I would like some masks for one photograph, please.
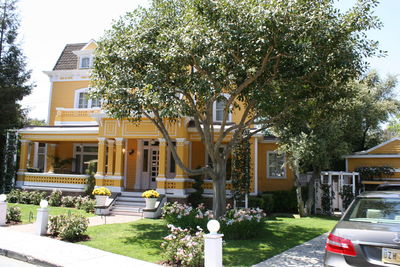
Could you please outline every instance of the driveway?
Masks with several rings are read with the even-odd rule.
[[[326,240],[328,234],[324,234],[301,245],[292,248],[265,261],[264,261],[253,266],[254,267],[271,267],[304,266],[322,266],[323,261],[325,244]]]

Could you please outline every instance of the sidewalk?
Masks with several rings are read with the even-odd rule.
[[[325,251],[325,243],[327,238],[327,234],[323,234],[301,245],[299,245],[281,253],[267,260],[252,266],[255,267],[285,267],[310,266],[323,266],[323,259]]]
[[[31,230],[35,224],[10,227],[0,227],[0,255],[6,256],[31,263],[36,265],[45,266],[79,266],[94,266],[98,267],[105,266],[127,266],[150,267],[160,266],[155,264],[112,253],[78,244],[70,243],[61,241],[51,238],[34,235]],[[133,218],[124,218],[120,217],[112,219],[114,221],[123,222],[126,220],[136,220]],[[107,223],[112,223],[110,217],[107,217]],[[99,218],[92,224],[100,224]],[[25,226],[25,229],[20,228]]]

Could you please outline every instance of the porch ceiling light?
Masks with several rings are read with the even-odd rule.
[[[43,208],[47,208],[48,206],[48,201],[43,199],[40,201],[40,207]]]
[[[220,223],[216,220],[210,220],[207,224],[207,229],[209,230],[210,234],[217,234],[217,233],[220,228]]]
[[[1,194],[0,197],[0,202],[5,202],[7,197],[5,194]]]

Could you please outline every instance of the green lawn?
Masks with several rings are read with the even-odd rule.
[[[17,206],[21,208],[21,215],[22,223],[24,224],[32,222],[35,222],[37,214],[37,210],[39,207],[38,205],[22,204],[17,204],[9,203],[8,206]],[[73,214],[80,214],[89,217],[95,216],[95,214],[91,213],[87,213],[83,210],[79,210],[74,208],[56,207],[52,207],[48,206],[49,214],[50,215],[68,214],[70,211],[72,215]],[[34,219],[29,220],[30,214],[32,214],[33,218]]]
[[[318,217],[312,217],[308,218],[297,219],[287,218],[275,218],[265,221],[263,234],[256,238],[250,240],[226,241],[224,248],[224,266],[250,266],[271,257],[292,247],[303,243],[319,235],[331,230],[338,220],[336,218]],[[151,262],[158,262],[163,261],[160,246],[162,242],[162,238],[168,234],[167,229],[163,220],[153,220],[145,219],[130,223],[106,225],[89,227],[88,234],[92,240],[81,242],[81,244],[108,251]]]

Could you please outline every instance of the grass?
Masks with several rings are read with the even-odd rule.
[[[297,245],[301,244],[315,237],[331,230],[337,222],[337,218],[323,217],[313,217],[297,219],[277,217],[267,220],[264,224],[263,233],[254,239],[248,240],[233,240],[225,242],[223,254],[224,266],[249,266],[258,263]],[[154,220],[144,219],[135,222],[129,223],[105,225],[89,227],[88,234],[91,240],[83,242],[81,244],[119,254],[151,262],[159,262],[163,260],[160,246],[162,242],[162,238],[168,234],[164,220]]]
[[[35,222],[37,214],[37,210],[40,206],[36,205],[26,204],[15,204],[9,203],[8,206],[15,206],[20,207],[21,211],[21,219],[23,224],[32,223],[30,222]],[[69,212],[72,214],[78,214],[83,215],[87,217],[91,217],[96,215],[92,213],[87,213],[83,210],[79,210],[74,208],[58,207],[52,207],[48,206],[49,214],[50,215],[68,214]],[[31,213],[33,217],[30,221],[29,219]]]

